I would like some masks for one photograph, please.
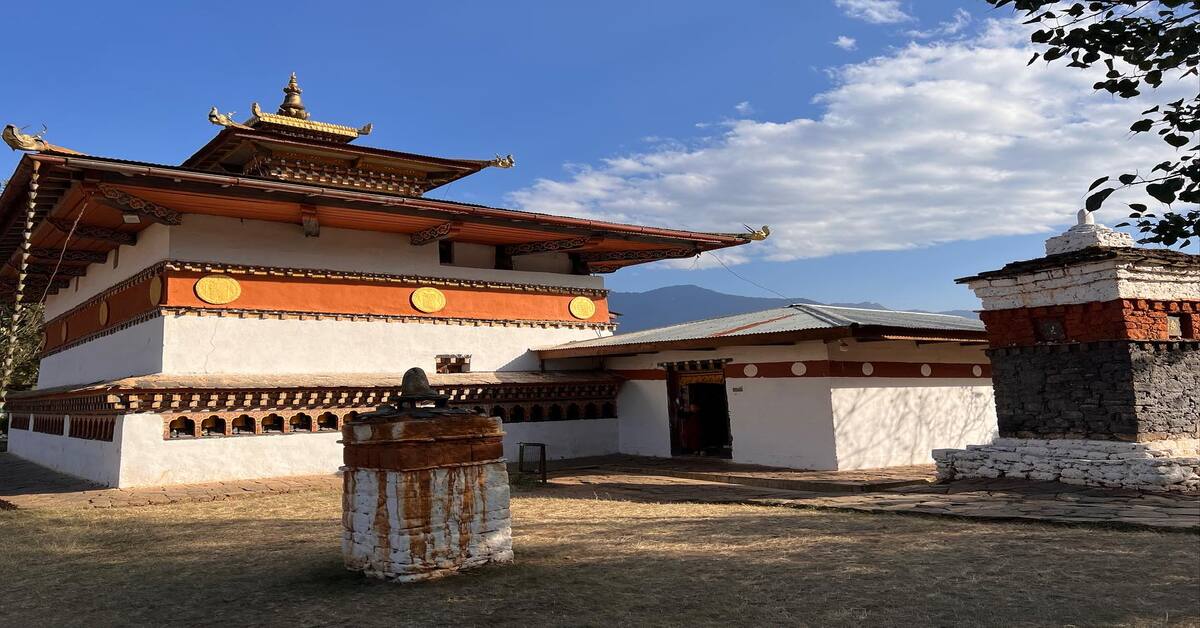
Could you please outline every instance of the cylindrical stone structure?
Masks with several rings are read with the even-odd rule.
[[[344,424],[343,556],[347,568],[374,577],[400,582],[423,580],[490,563],[510,562],[513,558],[510,520],[508,475],[503,457],[501,419],[447,407],[447,399],[430,390],[423,370],[411,369],[406,373],[397,404],[385,406]]]

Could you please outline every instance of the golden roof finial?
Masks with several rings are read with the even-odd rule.
[[[303,92],[298,86],[296,73],[292,71],[288,84],[282,89],[285,94],[285,99],[277,111],[277,115],[281,115],[303,120],[308,120],[310,115],[306,110],[301,100],[300,94]]]

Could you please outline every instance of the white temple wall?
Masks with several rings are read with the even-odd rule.
[[[106,380],[161,372],[163,367],[164,329],[167,320],[160,317],[145,321],[42,358],[40,364],[36,389],[41,389],[69,385],[86,384]]]
[[[627,454],[662,457],[671,457],[671,443],[667,389],[665,380],[631,380],[623,383],[617,398],[617,413],[619,424],[619,452]]]
[[[322,228],[319,237],[305,237],[299,225],[201,215],[186,215],[181,225],[172,227],[169,256],[174,260],[315,269],[323,269],[370,273],[423,275],[428,276],[599,289],[603,289],[603,278],[597,276],[562,274],[570,270],[568,260],[564,270],[547,262],[517,262],[513,271],[440,264],[437,243],[418,246],[410,245],[408,235],[345,229]],[[535,255],[514,258],[518,260],[540,257]],[[469,248],[464,248],[464,254],[472,258]]]
[[[123,245],[108,254],[107,262],[87,265],[87,275],[77,278],[78,290],[75,284],[46,299],[45,320],[49,320],[71,309],[141,271],[169,258],[169,227],[159,224],[153,224],[138,234],[137,244],[131,246]],[[117,256],[117,267],[113,267],[114,256]]]
[[[163,435],[163,416],[156,414],[132,414],[123,417],[119,426],[119,441],[121,450],[119,487],[160,485],[303,475],[335,474],[342,464],[341,432],[239,436],[211,438],[164,440]]]
[[[995,402],[990,380],[950,379],[931,379],[885,378],[871,379],[868,387],[861,378],[831,378],[833,428],[838,469],[858,469],[933,463],[932,449],[961,448],[970,443],[987,442],[997,435]]]
[[[838,468],[832,419],[828,378],[731,378],[726,380],[733,448],[733,461],[738,462],[806,469],[829,470]]]
[[[31,429],[10,429],[8,451],[13,455],[63,473],[109,486],[118,486],[122,455],[122,449],[119,437],[114,436],[113,442],[75,438],[64,435],[58,435],[36,432]],[[69,416],[65,418],[64,434],[69,433]],[[162,433],[160,424],[158,435],[160,439]],[[117,431],[121,430],[119,417]]]
[[[600,419],[507,423],[503,427],[505,434],[503,439],[504,455],[508,462],[518,462],[518,442],[545,442],[547,459],[554,460],[613,454],[619,451],[618,433],[619,429],[618,419]],[[526,453],[530,460],[536,461],[537,449],[529,449]]]
[[[166,339],[162,372],[178,374],[224,373],[355,373],[378,372],[401,373],[415,365],[432,372],[435,366],[435,356],[442,354],[470,354],[472,371],[519,371],[540,370],[539,358],[529,347],[597,337],[597,330],[573,328],[510,327],[368,321],[247,319],[211,316],[174,316],[166,318]]]

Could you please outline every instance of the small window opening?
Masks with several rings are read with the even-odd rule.
[[[435,372],[440,374],[445,373],[465,373],[470,372],[470,364],[471,356],[462,354],[448,354],[446,355],[437,355],[435,361]]]
[[[203,436],[224,436],[225,432],[225,419],[216,416],[212,416],[202,421],[201,429]]]
[[[170,422],[169,427],[170,438],[188,438],[195,436],[195,425],[194,421],[186,417],[178,417]]]
[[[453,242],[449,240],[439,240],[438,242],[439,260],[442,265],[452,265],[454,262],[454,255]]]

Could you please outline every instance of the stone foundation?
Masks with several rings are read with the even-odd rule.
[[[488,563],[510,562],[513,558],[509,508],[509,488],[507,471],[503,461],[480,464],[411,471],[393,471],[370,469],[347,470],[344,477],[343,510],[343,554],[347,567],[375,577],[402,582],[430,579]]]
[[[1159,492],[1188,492],[1200,490],[1200,439],[1191,438],[1141,443],[1102,440],[998,438],[988,445],[972,445],[963,450],[943,449],[933,451],[939,479],[944,481],[971,478],[1014,478],[1113,488],[1120,488]]]

